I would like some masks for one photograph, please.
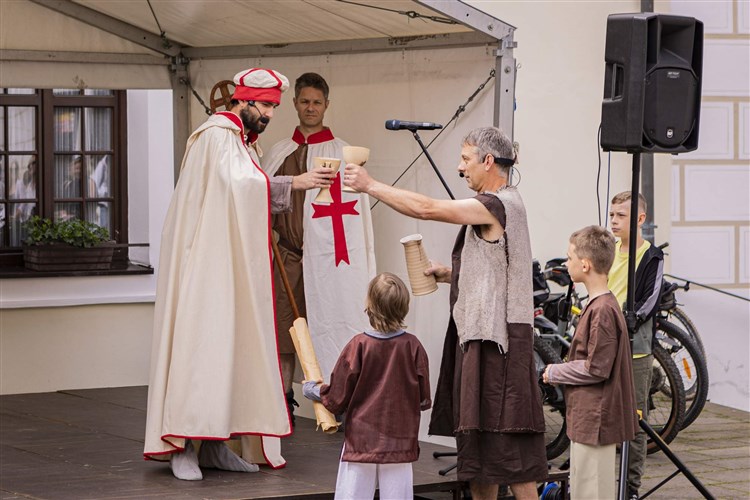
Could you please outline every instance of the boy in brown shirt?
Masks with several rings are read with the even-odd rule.
[[[567,265],[571,278],[576,282],[584,284],[589,294],[589,301],[582,314],[571,345],[567,363],[547,365],[543,375],[545,383],[565,384],[567,434],[571,441],[570,493],[573,500],[586,499],[604,500],[616,498],[615,464],[616,444],[633,439],[638,426],[634,393],[629,334],[617,300],[607,287],[608,274],[614,258],[615,239],[607,230],[598,226],[588,226],[572,234],[567,255]]]

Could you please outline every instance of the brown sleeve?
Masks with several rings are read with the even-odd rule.
[[[426,352],[421,344],[418,345],[416,360],[420,391],[420,409],[423,411],[428,409],[432,406],[430,385],[429,372],[429,362]]]
[[[330,384],[322,384],[320,388],[321,403],[334,415],[344,413],[347,409],[358,380],[361,369],[361,355],[360,344],[355,336],[343,349],[335,365],[330,378]]]

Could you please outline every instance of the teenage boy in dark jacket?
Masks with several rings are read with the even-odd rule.
[[[636,237],[631,240],[630,227],[631,191],[625,191],[613,197],[609,214],[612,232],[616,238],[615,260],[609,273],[608,286],[621,306],[625,304],[627,297],[627,277],[630,243],[636,244],[635,309],[637,320],[632,344],[633,371],[637,410],[641,410],[643,419],[647,422],[648,412],[648,397],[651,384],[653,357],[651,349],[654,331],[654,317],[658,309],[663,275],[663,252],[642,238],[642,226],[645,221],[647,205],[644,197],[639,194],[637,229]],[[630,499],[637,499],[646,455],[646,434],[640,427],[630,447],[628,478],[628,495]]]

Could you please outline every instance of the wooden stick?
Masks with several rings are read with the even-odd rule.
[[[283,261],[281,257],[277,243],[272,234],[271,240],[273,253],[274,253],[274,259],[279,270],[280,275],[286,291],[295,319],[299,318],[300,314],[294,298],[292,289],[287,276]]]
[[[283,263],[276,240],[271,238],[275,261],[277,265],[292,308],[295,319],[293,326],[289,330],[296,351],[306,379],[311,380],[322,380],[322,376],[309,333],[306,320],[300,316]],[[320,402],[314,401],[313,406],[317,424],[326,433],[336,433],[338,429],[338,423],[335,418]]]

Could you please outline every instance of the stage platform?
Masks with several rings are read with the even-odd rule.
[[[190,482],[175,480],[167,464],[142,460],[147,387],[126,387],[0,396],[0,500],[57,499],[238,499],[261,498],[288,499],[317,499],[332,498],[343,434],[327,435],[314,431],[314,421],[302,418],[294,435],[283,441],[282,448],[289,465],[282,470],[262,468],[260,473],[248,474],[206,470],[204,481]],[[691,427],[682,431],[671,445],[672,449],[717,498],[750,498],[750,413],[710,403]],[[415,491],[417,499],[446,500],[461,497],[454,471],[441,477],[437,471],[453,463],[453,458],[434,459],[431,453],[450,449],[422,442],[421,459],[414,464]],[[648,457],[642,494],[672,474],[676,468],[661,452]],[[698,491],[680,474],[653,495],[656,499],[699,498]],[[566,458],[567,453],[552,462],[554,479],[561,479],[566,476],[555,468]]]
[[[181,499],[332,499],[343,433],[328,435],[315,431],[315,421],[298,417],[294,434],[282,441],[282,451],[288,466],[277,471],[264,466],[259,473],[233,473],[209,469],[204,471],[204,480],[195,483],[174,479],[168,464],[142,460],[147,391],[146,387],[118,388],[64,391],[49,393],[0,396],[0,498],[5,499]],[[443,478],[437,471],[453,462],[453,458],[433,459],[432,451],[452,451],[448,448],[421,442],[421,459],[413,465],[415,494],[423,498],[451,498],[460,492],[454,471]]]

